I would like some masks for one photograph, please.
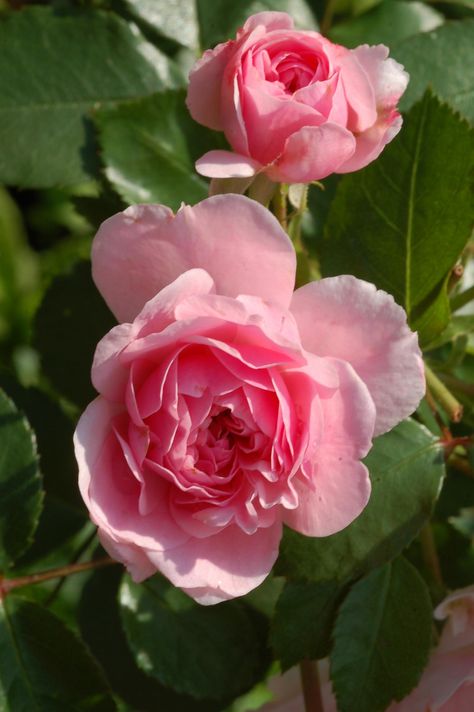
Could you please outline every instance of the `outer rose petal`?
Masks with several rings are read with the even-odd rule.
[[[356,146],[354,154],[337,169],[337,173],[343,174],[356,171],[366,166],[377,158],[388,143],[393,140],[400,130],[403,122],[401,116],[395,111],[385,119],[381,118],[374,126],[356,137]]]
[[[261,167],[259,163],[248,157],[234,152],[221,150],[214,150],[206,153],[201,158],[197,160],[195,166],[198,173],[204,176],[214,178],[230,178],[235,177],[240,178],[251,177],[255,175]]]
[[[251,32],[257,27],[263,25],[267,31],[280,30],[291,30],[295,27],[291,16],[284,12],[272,11],[262,11],[264,12],[256,13],[247,19],[242,29],[242,32]]]
[[[245,594],[259,585],[268,575],[278,555],[278,548],[282,530],[281,523],[277,522],[269,528],[259,529],[252,535],[245,534],[238,526],[230,526],[210,538],[200,539],[194,538],[182,546],[162,552],[148,551],[148,557],[164,575],[170,579],[173,584],[181,588],[201,604],[209,605]],[[209,581],[215,581],[216,585],[210,585]]]
[[[138,583],[142,581],[156,573],[156,567],[150,562],[145,553],[141,548],[132,544],[125,544],[116,542],[99,528],[98,533],[98,537],[103,547],[112,558],[124,564],[134,581]]]
[[[235,42],[231,41],[218,45],[213,50],[207,50],[190,71],[188,91],[186,101],[187,106],[194,120],[203,125],[215,130],[223,130],[220,113],[220,89],[225,68],[233,52]]]
[[[303,183],[324,178],[337,170],[348,161],[354,152],[356,144],[354,137],[350,132],[336,124],[328,123],[318,127],[304,127],[288,138],[282,156],[266,171],[268,176],[276,182]]]
[[[367,469],[358,459],[366,455],[371,445],[375,419],[375,407],[366,386],[349,364],[330,359],[331,364],[339,371],[339,385],[332,395],[321,396],[320,402],[322,415],[323,430],[318,442],[314,443],[313,451],[309,450],[309,461],[303,463],[302,471],[294,478],[293,483],[298,494],[298,507],[285,513],[284,521],[292,528],[308,536],[328,536],[343,529],[361,513],[370,498],[371,485]]]
[[[402,95],[406,89],[409,80],[409,76],[402,65],[397,62],[392,58],[388,58],[389,50],[386,46],[382,45],[371,46],[364,44],[355,48],[352,52],[368,76],[371,83],[374,89],[376,103],[378,108],[394,108]]]
[[[256,295],[288,308],[293,290],[296,265],[295,254],[290,240],[277,221],[264,207],[246,197],[235,195],[219,195],[207,199],[193,207],[183,206],[175,216],[166,207],[153,205],[133,206],[105,221],[101,226],[94,240],[92,251],[93,277],[106,302],[120,321],[132,321],[147,301],[184,272],[192,268],[201,268],[207,271],[214,280],[217,293],[228,296],[237,296],[242,293]]]
[[[308,350],[320,356],[331,356],[345,360],[351,364],[368,387],[377,408],[376,435],[387,431],[416,409],[425,391],[423,368],[417,337],[408,327],[404,310],[396,304],[392,296],[378,289],[374,285],[351,276],[340,276],[306,284],[295,292],[291,306],[291,310],[297,320],[303,345]]]

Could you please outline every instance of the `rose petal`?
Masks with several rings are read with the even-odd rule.
[[[203,125],[214,130],[223,130],[220,108],[220,88],[225,68],[231,56],[236,42],[230,41],[218,45],[213,49],[207,50],[191,69],[189,76],[189,85],[186,100],[186,104],[194,120]]]
[[[388,58],[389,51],[387,47],[383,45],[370,46],[366,44],[358,46],[351,52],[355,56],[367,75],[374,89],[376,103],[378,108],[394,108],[402,95],[406,89],[409,80],[409,76],[402,65],[397,62],[392,58]]]
[[[295,254],[289,238],[269,211],[254,201],[242,196],[224,195],[207,199],[193,207],[183,206],[175,216],[164,206],[144,205],[134,206],[110,218],[102,224],[94,240],[92,251],[93,275],[97,286],[119,321],[131,321],[143,307],[145,303],[187,270],[198,267],[206,270],[215,282],[217,292],[224,295],[253,294],[287,307],[291,299],[295,275]]]
[[[212,537],[204,539],[192,539],[184,545],[163,552],[149,551],[148,556],[151,562],[175,585],[181,588],[201,604],[208,605],[246,594],[260,584],[269,573],[278,555],[278,548],[281,535],[281,524],[277,523],[270,527],[258,530],[254,535],[245,534],[238,526],[230,526]]]
[[[396,111],[385,118],[381,117],[379,121],[372,127],[356,137],[356,146],[353,155],[338,168],[336,172],[342,174],[356,171],[366,166],[378,157],[384,148],[399,132],[403,123],[402,118]]]
[[[374,285],[351,276],[341,276],[310,283],[297,290],[294,295],[291,308],[298,324],[303,345],[309,351],[321,356],[331,356],[345,360],[351,364],[368,387],[377,409],[375,434],[380,434],[388,430],[415,410],[425,391],[423,368],[417,337],[408,327],[404,310],[396,304],[392,296],[378,289]]]
[[[252,177],[261,169],[261,165],[256,161],[246,156],[229,151],[221,150],[213,150],[208,152],[196,161],[195,166],[198,173],[204,176],[212,178],[239,178]]]
[[[356,143],[353,136],[350,132],[336,124],[328,123],[318,127],[307,127],[303,128],[288,138],[282,156],[266,171],[268,176],[276,182],[303,183],[321,179],[338,170],[354,153]]]
[[[294,26],[293,18],[285,12],[271,11],[265,11],[254,14],[247,19],[242,29],[242,31],[246,33],[252,31],[259,26],[264,26],[267,31],[280,30],[292,30]]]
[[[285,511],[284,522],[297,531],[308,536],[325,537],[340,531],[350,524],[364,509],[370,497],[371,487],[367,468],[361,462],[331,455],[321,454],[318,458],[316,473],[314,479],[314,490],[303,478],[294,478],[293,483],[298,495],[298,505],[296,509]]]

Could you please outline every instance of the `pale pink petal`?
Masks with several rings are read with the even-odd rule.
[[[167,491],[168,483],[156,481],[155,485],[163,488],[157,507],[147,516],[141,516],[138,509],[140,490],[140,485],[129,468],[119,443],[112,429],[111,421],[120,410],[118,406],[111,405],[103,397],[98,397],[86,409],[79,420],[74,437],[75,454],[79,467],[79,485],[82,496],[89,510],[92,521],[107,535],[116,542],[137,547],[158,549],[183,543],[189,538],[172,519],[169,513]]]
[[[386,116],[382,116],[375,125],[357,136],[355,150],[352,156],[339,167],[336,172],[342,174],[353,172],[361,169],[376,159],[381,153],[384,148],[399,132],[402,126],[403,120],[399,113],[395,111]]]
[[[236,195],[220,195],[205,200],[193,207],[183,206],[175,216],[166,207],[153,205],[134,206],[110,218],[102,224],[94,240],[92,251],[93,276],[100,291],[119,321],[131,321],[149,300],[183,273],[192,268],[200,268],[207,271],[214,281],[217,292],[224,295],[253,294],[287,307],[291,299],[295,275],[295,256],[292,244],[274,216],[261,205],[245,197]]]
[[[250,32],[259,26],[264,26],[267,31],[280,30],[291,30],[295,27],[291,16],[284,12],[270,11],[264,11],[250,16],[246,21],[242,29],[243,32]]]
[[[204,539],[192,539],[183,546],[170,549],[164,552],[148,551],[149,560],[175,585],[181,588],[200,603],[207,605],[244,595],[259,585],[268,575],[278,555],[278,548],[281,535],[281,524],[277,523],[271,527],[259,530],[253,535],[246,534],[237,526],[230,526],[212,537]]]
[[[316,537],[325,537],[340,531],[350,524],[363,511],[369,500],[371,489],[370,481],[367,469],[361,462],[347,459],[342,456],[328,456],[321,454],[318,459],[312,488],[303,478],[294,478],[293,484],[297,492],[299,501],[297,509],[285,511],[284,520],[287,525],[304,535]]]
[[[223,130],[220,108],[221,94],[220,89],[225,68],[234,50],[235,42],[231,41],[218,45],[213,49],[207,50],[191,69],[189,76],[189,84],[186,102],[188,108],[194,120],[203,125],[215,130]]]
[[[92,366],[91,379],[96,390],[111,401],[123,403],[125,388],[128,380],[129,370],[122,366],[118,357],[121,352],[134,338],[134,330],[131,324],[125,323],[117,326],[110,330],[107,335],[103,337],[96,347]]]
[[[339,68],[341,78],[345,88],[345,92],[349,108],[348,128],[355,132],[362,132],[374,124],[377,119],[377,108],[374,88],[371,83],[370,79],[355,53],[337,45],[333,45],[330,51],[337,54],[337,64]]]
[[[156,573],[156,567],[151,563],[143,550],[139,547],[133,544],[126,544],[115,541],[103,531],[99,529],[98,537],[103,547],[112,558],[122,563],[127,569],[133,580],[138,583],[148,578]]]
[[[336,124],[328,123],[318,127],[307,127],[302,129],[288,138],[282,156],[266,170],[267,175],[276,182],[304,183],[324,178],[336,171],[349,160],[354,152],[356,143],[353,136],[350,132]]]
[[[239,178],[252,177],[261,169],[261,165],[256,161],[249,157],[229,151],[221,150],[213,150],[208,152],[196,161],[195,167],[197,172],[202,175],[207,177],[220,179],[227,178]]]
[[[288,152],[288,144],[292,134],[297,135],[303,127],[318,126],[324,121],[324,117],[310,105],[300,102],[288,100],[288,97],[272,96],[264,87],[244,85],[243,94],[245,101],[245,109],[244,113],[250,153],[264,165],[271,163],[285,150],[285,157]]]
[[[408,73],[404,70],[403,66],[393,59],[388,57],[389,52],[388,48],[383,45],[370,46],[366,44],[355,48],[352,52],[366,73],[374,89],[376,104],[378,109],[394,108],[402,95],[406,89],[409,79]]]
[[[351,364],[368,387],[377,409],[377,418],[375,431],[377,435],[387,431],[415,410],[425,391],[423,367],[417,336],[408,327],[404,310],[396,304],[392,296],[378,289],[374,285],[350,276],[340,276],[306,284],[295,292],[291,308],[298,324],[303,346],[308,350],[320,356],[331,356],[345,360]]]

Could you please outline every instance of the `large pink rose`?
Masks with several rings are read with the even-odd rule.
[[[262,582],[276,560],[283,523],[309,536],[327,536],[344,528],[363,510],[369,498],[370,484],[366,468],[360,461],[370,449],[373,436],[387,430],[415,409],[425,388],[416,335],[407,328],[405,314],[391,296],[349,275],[307,284],[294,293],[295,255],[291,242],[274,217],[258,203],[239,195],[214,196],[193,207],[183,206],[176,215],[161,205],[134,206],[104,222],[95,238],[92,255],[94,281],[120,323],[97,346],[92,372],[93,382],[100,395],[83,413],[75,437],[81,492],[106,549],[125,564],[137,582],[158,570],[200,602],[212,603],[244,594]]]
[[[346,173],[360,169],[375,159],[400,130],[402,122],[396,106],[407,85],[408,77],[402,66],[388,56],[388,49],[383,45],[372,46],[362,45],[352,50],[334,44],[316,32],[294,30],[291,17],[281,12],[262,12],[249,18],[235,39],[207,51],[191,70],[187,104],[194,119],[205,126],[224,132],[234,151],[211,151],[198,160],[195,168],[203,175],[216,178],[247,177],[263,171],[274,181],[302,183],[324,178],[332,173]]]

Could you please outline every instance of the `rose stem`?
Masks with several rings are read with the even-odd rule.
[[[4,598],[11,590],[17,588],[47,581],[56,578],[64,577],[69,575],[118,563],[109,557],[103,558],[87,562],[72,564],[42,572],[11,579],[0,579],[0,599]]]
[[[323,17],[320,24],[320,30],[323,35],[326,35],[330,28],[332,24],[333,18],[337,3],[337,0],[327,0]]]
[[[73,564],[77,563],[81,557],[87,550],[97,535],[97,531],[95,527],[93,527],[92,531],[78,549],[72,559],[70,563]],[[54,600],[59,593],[67,578],[65,577],[60,578],[48,597],[45,602],[45,606],[49,606]]]
[[[438,585],[444,588],[445,586],[443,581],[439,559],[436,548],[432,528],[429,522],[420,530],[420,542],[424,561],[434,580]]]
[[[425,373],[427,386],[435,400],[439,403],[446,412],[450,420],[456,423],[461,420],[463,413],[463,407],[425,362]]]
[[[278,186],[273,198],[272,203],[273,211],[280,224],[285,231],[287,230],[287,201],[288,187],[286,184],[280,183]]]
[[[306,712],[324,712],[320,685],[320,681],[317,661],[314,661],[305,659],[300,662],[300,672]]]
[[[456,295],[451,299],[450,304],[452,312],[456,311],[462,307],[470,301],[474,299],[474,285],[466,290]]]

